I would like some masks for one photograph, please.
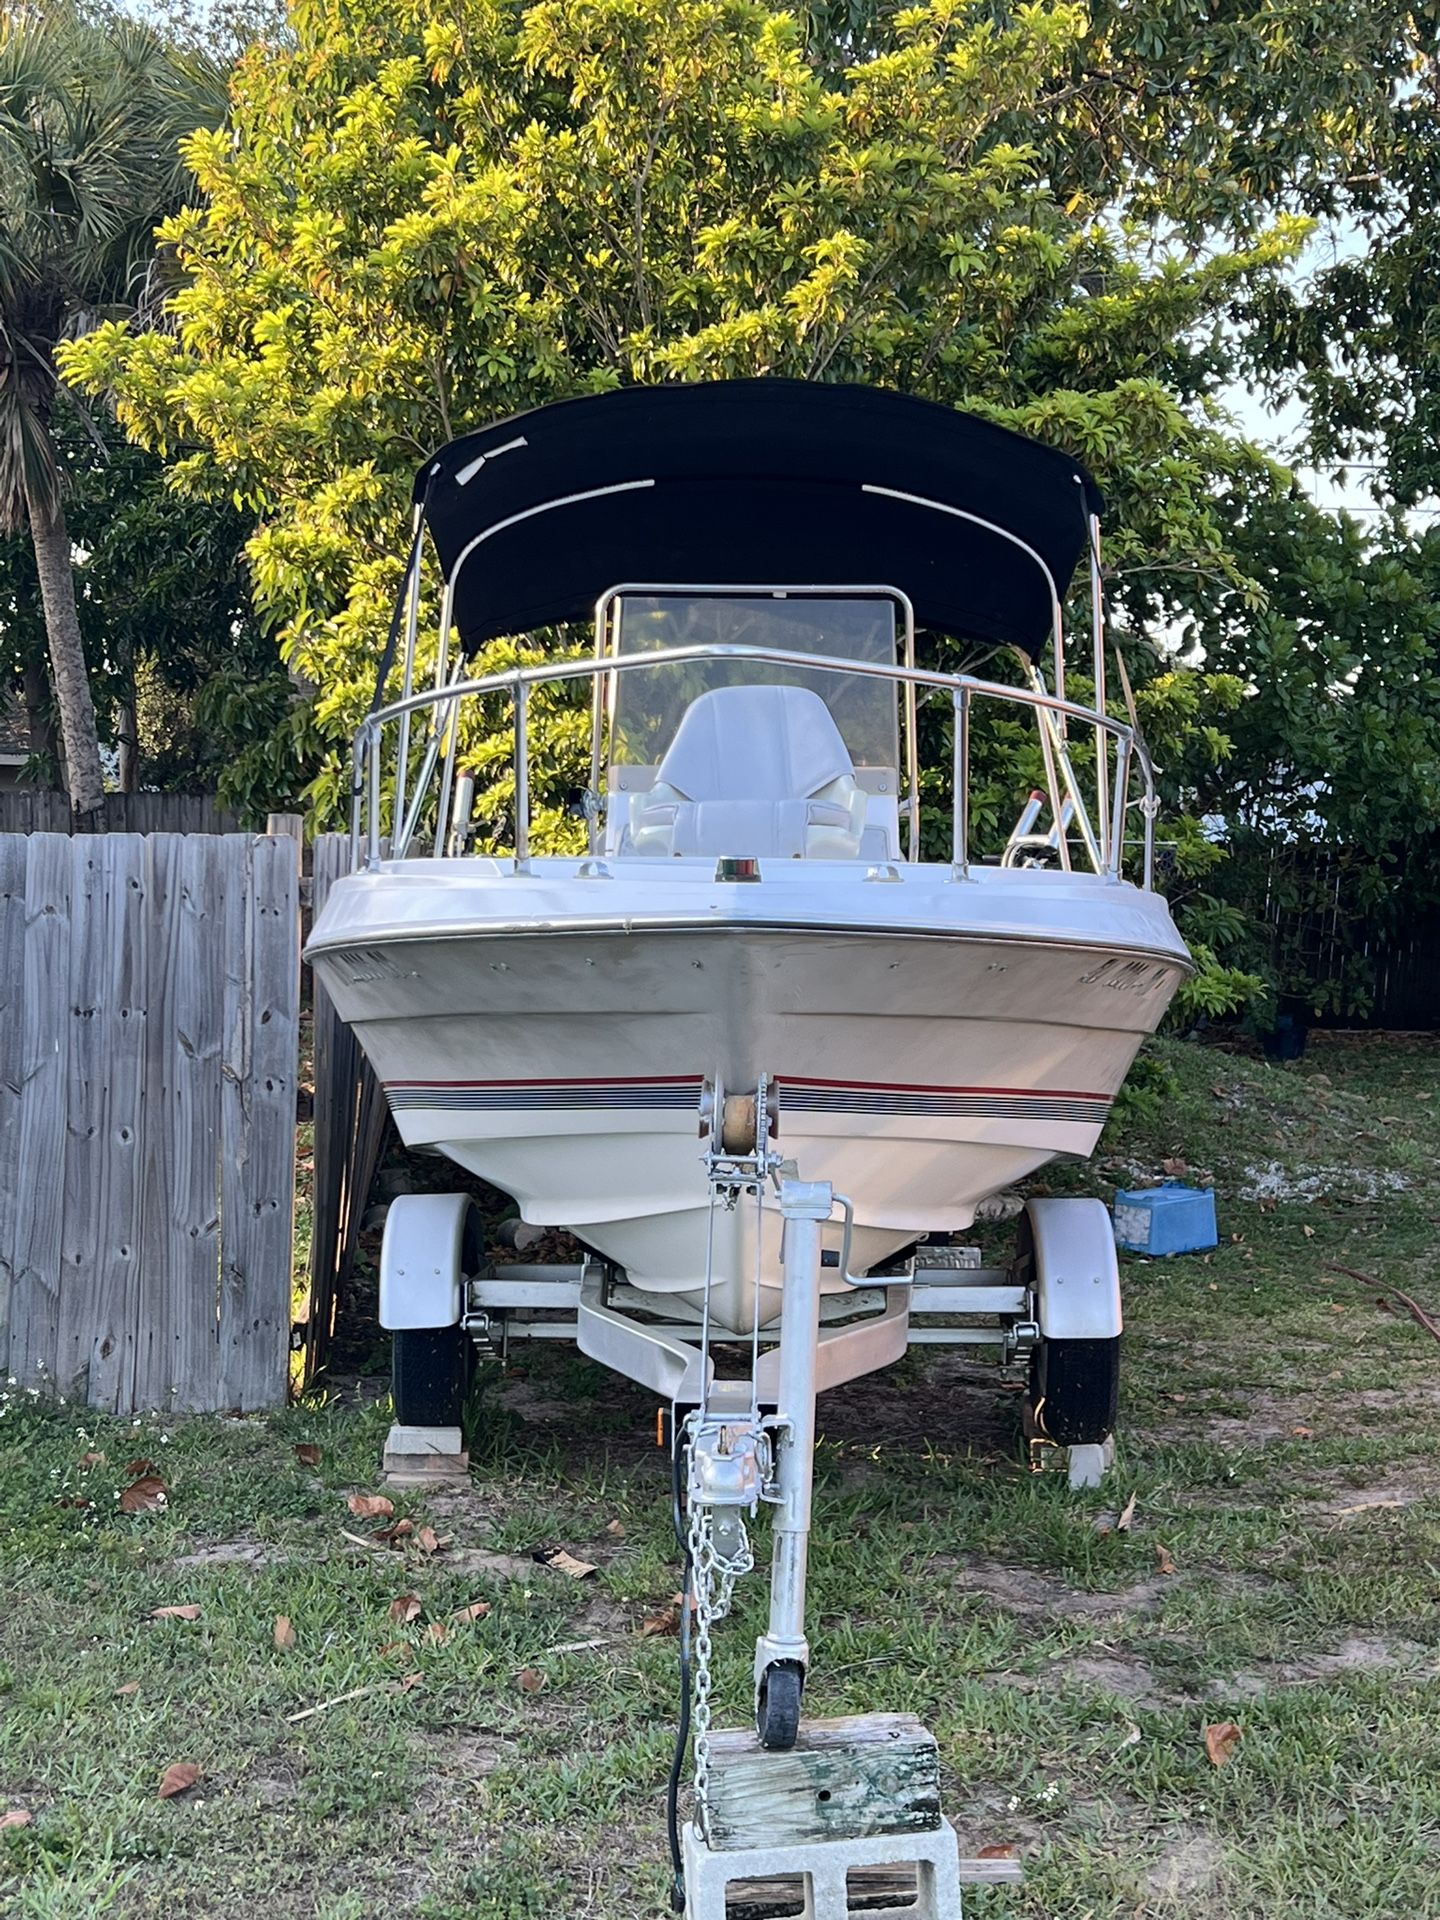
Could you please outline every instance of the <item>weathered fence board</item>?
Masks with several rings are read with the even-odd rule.
[[[121,836],[108,836],[99,843],[107,908],[107,952],[101,1000],[109,1015],[108,1082],[105,1109],[105,1202],[96,1267],[89,1392],[94,1405],[123,1409],[133,1404],[139,1301],[139,1251],[142,1235],[142,1162],[146,1004],[151,940],[149,888],[143,845]]]
[[[99,834],[111,832],[213,834],[234,833],[240,829],[240,819],[233,810],[220,806],[212,794],[147,793],[108,793],[100,809],[77,817],[65,792],[22,787],[0,791],[0,834],[19,833]]]
[[[0,1363],[19,1379],[118,1410],[150,1406],[176,1410],[275,1405],[286,1396],[294,1184],[294,1111],[298,1047],[299,897],[295,842],[235,836],[0,836]]]
[[[257,1404],[275,1367],[284,1373],[290,1340],[298,1050],[299,950],[299,846],[288,837],[253,841],[253,882],[249,895],[248,973],[240,1010],[249,1030],[245,1044],[249,1070],[241,1084],[243,1099],[234,1165],[244,1176],[235,1181],[227,1221],[227,1258],[238,1267],[238,1279],[223,1296],[240,1311],[230,1321],[229,1352],[238,1404]]]
[[[24,841],[0,836],[0,1194],[17,1190],[25,1031],[23,1015],[23,955],[24,951],[26,862]],[[0,1360],[8,1350],[15,1240],[13,1215],[0,1206]]]
[[[306,1348],[307,1377],[324,1365],[339,1301],[343,1298],[353,1272],[359,1233],[389,1119],[385,1098],[352,1032],[340,1021],[325,991],[316,981],[313,996],[314,1145],[310,1306]],[[347,835],[318,835],[312,847],[312,909],[317,918],[333,883],[351,870]]]
[[[10,1372],[26,1383],[54,1384],[61,1270],[68,1097],[67,1070],[72,1021],[68,1014],[71,842],[60,836],[37,836],[32,842],[26,872],[25,939],[22,961],[23,1066],[17,1179],[8,1203],[16,1208]],[[17,1348],[24,1365],[14,1364]]]

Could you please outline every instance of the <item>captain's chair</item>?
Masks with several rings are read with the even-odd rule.
[[[687,710],[649,791],[631,795],[627,850],[650,857],[689,855],[853,859],[859,854],[867,803],[843,740],[823,700],[811,690],[781,684],[721,688],[696,697]]]

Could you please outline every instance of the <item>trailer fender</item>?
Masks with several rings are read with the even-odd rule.
[[[1116,1245],[1110,1215],[1103,1202],[1093,1198],[1043,1198],[1027,1201],[1026,1209],[1033,1251],[1033,1282],[1038,1323],[1043,1337],[1054,1340],[1104,1340],[1119,1337],[1123,1326]]]
[[[435,1329],[455,1326],[460,1320],[467,1259],[472,1253],[476,1238],[473,1200],[462,1194],[415,1194],[396,1197],[386,1216],[380,1264],[379,1320],[387,1330]]]

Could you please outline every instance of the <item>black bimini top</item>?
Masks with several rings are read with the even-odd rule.
[[[1088,540],[1087,517],[1101,506],[1097,488],[1084,469],[1060,452],[960,411],[877,388],[757,379],[627,388],[547,405],[450,443],[421,469],[415,488],[448,580],[454,577],[454,619],[467,652],[493,638],[590,616],[600,595],[621,583],[679,587],[884,585],[902,590],[912,601],[918,625],[1039,654],[1053,625],[1050,580],[1061,598]]]

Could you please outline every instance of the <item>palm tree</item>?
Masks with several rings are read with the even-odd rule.
[[[212,67],[169,46],[149,27],[70,3],[20,6],[0,3],[0,530],[28,526],[36,558],[70,797],[77,812],[94,811],[105,797],[94,708],[79,626],[61,475],[50,430],[60,388],[54,357],[58,343],[101,318],[130,310],[153,256],[153,228],[182,201],[187,177],[176,146],[179,136],[223,112],[223,89]]]

